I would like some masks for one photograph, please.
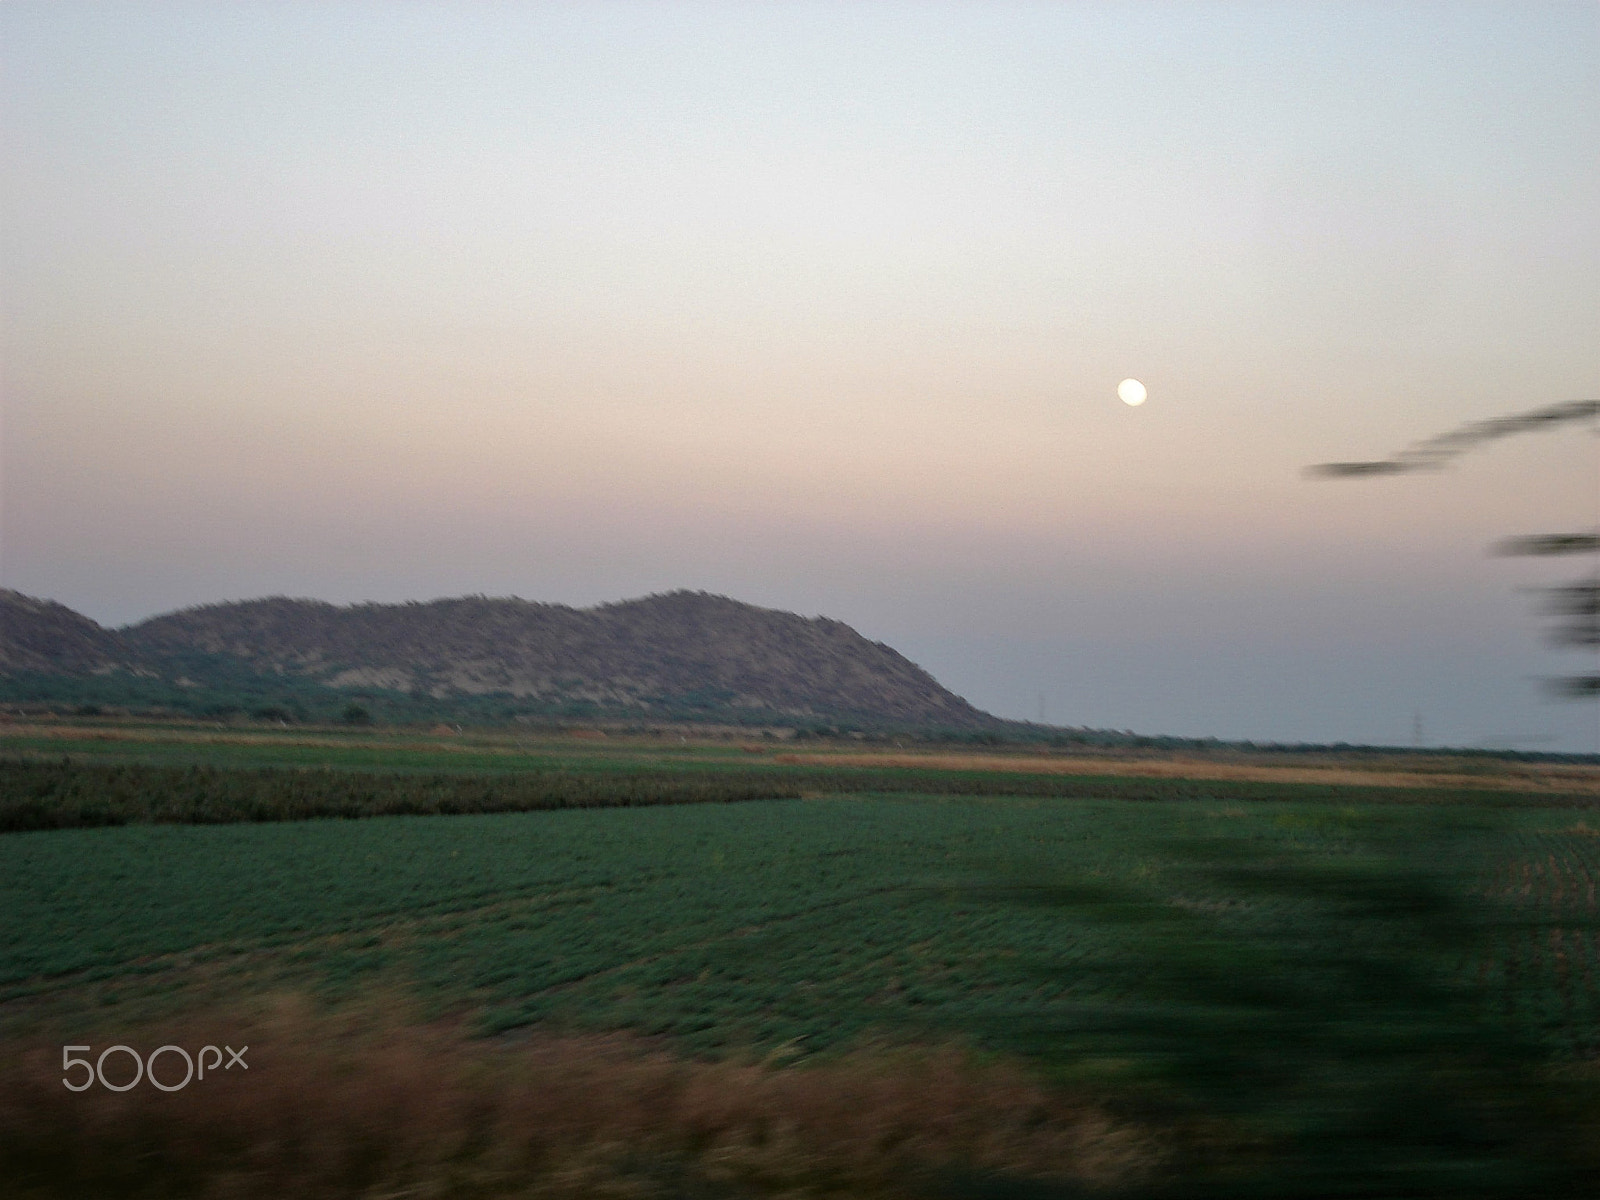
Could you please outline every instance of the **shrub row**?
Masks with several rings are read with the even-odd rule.
[[[797,797],[798,789],[770,775],[552,771],[497,775],[368,773],[329,769],[178,767],[0,760],[0,832],[121,825],[133,823],[213,824],[405,815],[436,815],[726,802]]]

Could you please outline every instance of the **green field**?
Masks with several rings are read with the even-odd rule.
[[[154,827],[16,835],[0,841],[5,910],[13,916],[0,976],[9,993],[56,987],[66,971],[134,979],[200,959],[247,958],[253,970],[287,971],[344,987],[376,972],[423,989],[442,1003],[472,1003],[492,1026],[547,1019],[677,1034],[700,1046],[726,1043],[834,1045],[870,1026],[955,1017],[980,996],[1036,997],[1008,963],[1051,948],[1051,920],[953,899],[950,889],[983,877],[1017,853],[1044,856],[1075,869],[1109,865],[1150,828],[1150,811],[1105,804],[862,798],[625,812],[594,811],[227,827]]]
[[[42,996],[89,981],[169,985],[204,963],[340,989],[377,979],[415,989],[438,1005],[471,1005],[487,1029],[541,1021],[672,1034],[696,1049],[730,1045],[823,1049],[875,1030],[925,1036],[966,1027],[979,1010],[1039,1016],[1103,983],[1091,972],[1075,984],[1069,964],[1091,958],[1114,932],[1054,909],[1007,902],[1004,887],[1035,880],[1086,879],[1147,889],[1159,886],[1174,840],[1207,839],[1262,855],[1339,862],[1371,841],[1428,837],[1435,865],[1463,880],[1521,877],[1530,902],[1573,905],[1595,878],[1600,842],[1565,809],[1454,813],[1446,826],[1433,808],[1264,802],[1243,806],[1004,798],[861,796],[727,805],[212,826],[147,826],[16,834],[0,839],[0,907],[9,917],[0,956],[0,997]],[[1550,1034],[1588,1045],[1600,992],[1590,939],[1562,953],[1562,971],[1530,941],[1520,969],[1501,964],[1507,1003]],[[1291,899],[1243,907],[1229,921],[1243,932],[1277,923]],[[1061,968],[1058,978],[1038,979],[1041,964]]]
[[[627,1031],[693,1059],[823,1064],[866,1047],[959,1045],[1033,1064],[1060,1085],[1088,1089],[1169,1125],[1225,1117],[1241,1144],[1278,1146],[1309,1194],[1377,1196],[1403,1162],[1420,1195],[1496,1195],[1499,1188],[1536,1189],[1571,1146],[1547,1146],[1585,1112],[1600,1035],[1600,959],[1595,920],[1600,841],[1579,797],[1184,781],[1029,777],[977,771],[832,771],[753,764],[733,751],[662,752],[553,752],[540,765],[604,790],[623,778],[674,786],[773,778],[796,798],[719,803],[309,820],[219,818],[217,825],[135,811],[128,824],[0,835],[0,1033],[16,1044],[64,1022],[106,1028],[270,992],[305,994],[331,1009],[375,996],[402,997],[426,1019],[452,1019],[478,1038]],[[80,790],[114,774],[141,795],[180,777],[200,787],[278,789],[312,778],[277,759],[278,773],[15,764],[12,780],[66,770]],[[373,797],[410,775],[327,776]],[[1268,1171],[1263,1194],[1300,1194]]]

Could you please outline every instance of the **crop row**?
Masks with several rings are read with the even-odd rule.
[[[66,760],[54,762],[0,761],[0,833],[135,824],[212,824],[405,815],[461,815],[577,808],[630,807],[795,798],[799,789],[773,776],[755,773],[704,773],[631,771],[591,772],[542,771],[500,775],[369,773],[322,769],[180,767],[81,764]]]

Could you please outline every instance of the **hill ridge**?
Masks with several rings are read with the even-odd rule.
[[[164,613],[111,630],[53,602],[0,591],[0,676],[135,673],[184,687],[263,686],[273,680],[334,690],[378,690],[441,702],[460,697],[504,696],[531,709],[586,707],[611,715],[684,714],[818,718],[833,716],[909,726],[979,728],[1001,723],[943,688],[930,674],[884,643],[869,640],[840,620],[757,606],[705,591],[678,589],[581,608],[514,597],[464,596],[421,601],[339,603],[281,596],[203,604]]]

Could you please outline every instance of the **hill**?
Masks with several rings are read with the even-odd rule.
[[[0,588],[0,675],[11,676],[26,673],[88,675],[132,668],[137,657],[120,636],[57,602],[32,598],[15,591]]]
[[[239,708],[265,705],[289,712],[324,710],[340,697],[382,702],[386,715],[423,719],[436,715],[573,715],[738,721],[846,721],[878,726],[978,729],[1002,724],[941,687],[933,677],[886,645],[870,641],[842,622],[758,607],[707,593],[680,591],[586,609],[509,599],[470,597],[424,603],[339,605],[281,597],[184,609],[112,631],[57,604],[6,592],[3,598],[0,674],[48,693],[61,695],[71,680],[93,702],[118,702],[112,684],[138,692],[189,712],[234,696]],[[105,687],[84,689],[100,676]]]

